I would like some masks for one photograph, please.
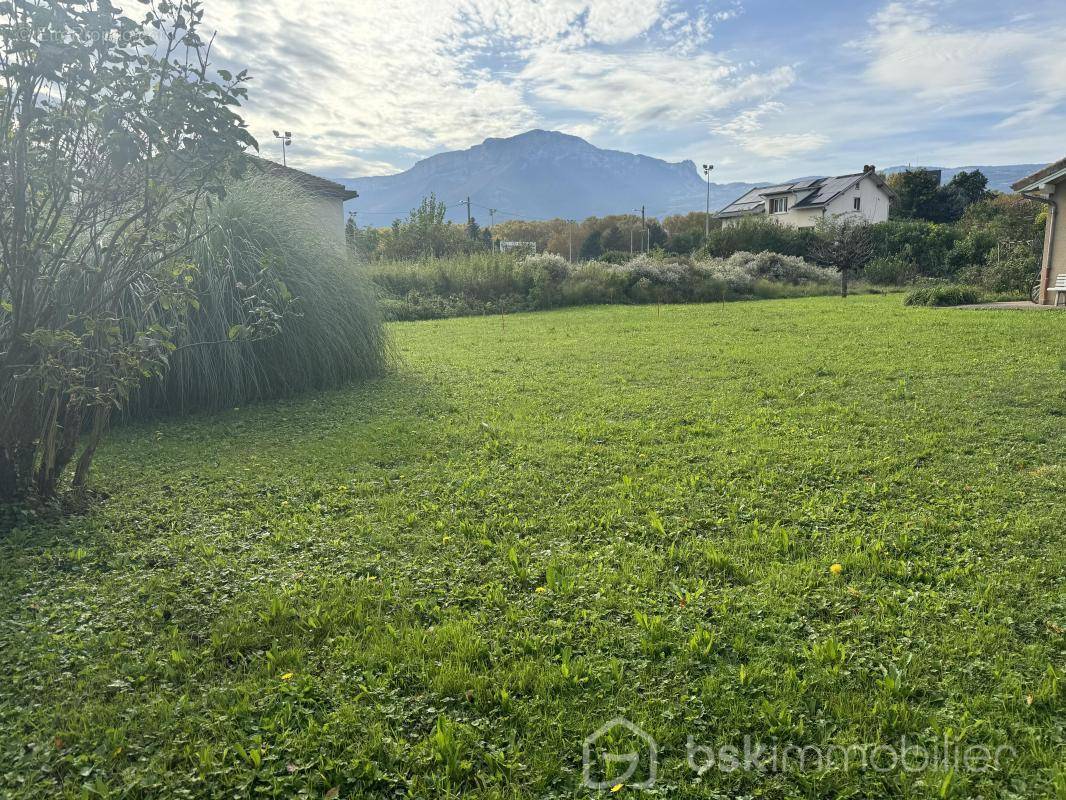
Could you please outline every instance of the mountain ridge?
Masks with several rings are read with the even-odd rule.
[[[470,197],[473,215],[482,225],[509,219],[580,218],[639,212],[642,205],[649,217],[705,210],[708,187],[692,160],[672,162],[646,155],[597,147],[580,137],[556,131],[533,129],[509,138],[491,137],[466,149],[438,153],[421,160],[407,170],[391,175],[336,179],[349,188],[359,191],[360,197],[345,204],[347,210],[357,212],[358,223],[384,227],[416,206],[432,192],[447,205],[446,219],[457,222],[466,220],[465,199]],[[989,187],[1009,191],[1009,184],[1043,165],[1013,165],[940,168],[945,181],[961,170],[981,169],[989,178]],[[770,182],[710,182],[710,205],[713,213],[751,189]],[[885,172],[898,172],[908,167],[889,167]]]

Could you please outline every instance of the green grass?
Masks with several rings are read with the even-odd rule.
[[[111,495],[87,516],[60,524],[26,521],[0,540],[0,794],[18,797],[292,797],[571,797],[580,795],[582,738],[622,714],[658,739],[660,797],[1066,797],[1063,709],[1066,612],[1063,495],[1066,484],[1066,315],[904,308],[898,298],[850,297],[716,305],[611,307],[394,325],[398,369],[367,385],[199,418],[133,426],[117,432],[97,461],[96,482]],[[910,742],[1014,747],[992,771],[710,770],[698,782],[686,763],[686,742],[741,745],[745,736],[802,745]]]

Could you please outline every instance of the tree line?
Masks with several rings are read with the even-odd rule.
[[[347,230],[349,246],[362,260],[406,260],[445,257],[492,250],[500,241],[534,242],[537,252],[553,253],[573,262],[595,260],[620,263],[640,252],[680,255],[727,257],[733,253],[767,251],[809,257],[817,236],[814,230],[795,230],[758,218],[727,228],[699,211],[642,220],[636,213],[582,219],[506,220],[486,229],[473,219],[469,226],[445,222],[446,206],[432,196],[389,228],[359,227],[350,219]],[[906,283],[919,277],[950,278],[991,267],[1008,272],[995,281],[997,290],[1019,290],[1037,266],[1046,211],[1026,198],[988,190],[987,177],[977,170],[959,173],[942,186],[939,171],[912,169],[884,177],[897,196],[888,222],[872,226],[871,274],[880,283]]]

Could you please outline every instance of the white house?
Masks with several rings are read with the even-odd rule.
[[[889,206],[896,196],[870,164],[860,173],[835,177],[805,179],[789,183],[752,189],[714,215],[727,227],[737,224],[741,219],[757,217],[767,218],[794,228],[814,227],[824,217],[860,215],[872,223],[886,221],[889,215]]]
[[[1047,205],[1048,211],[1047,215],[1038,300],[1041,304],[1060,304],[1066,292],[1066,157],[1013,184],[1012,188],[1025,196]]]

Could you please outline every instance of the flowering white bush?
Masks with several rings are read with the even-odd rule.
[[[793,297],[825,293],[835,284],[836,274],[795,257],[769,252],[738,252],[727,258],[708,257],[697,261],[687,256],[639,254],[620,264],[601,260],[573,264],[556,254],[542,253],[515,260],[503,253],[469,258],[461,265],[443,269],[440,262],[431,270],[423,270],[421,282],[412,283],[406,271],[396,270],[377,279],[401,302],[391,313],[396,318],[423,318],[427,315],[473,313],[505,307],[510,311],[553,308],[598,303],[684,303],[717,302],[736,299]],[[424,303],[402,305],[412,290],[461,301],[469,311],[451,311]]]
[[[519,265],[529,271],[542,270],[551,275],[566,276],[570,271],[570,263],[560,255],[547,252],[528,255],[519,260]]]
[[[836,273],[832,270],[820,267],[795,256],[784,255],[768,251],[763,251],[756,254],[740,251],[725,259],[726,263],[737,266],[756,279],[762,279],[795,284],[809,282],[829,282],[835,279]]]
[[[733,290],[742,290],[749,287],[755,281],[752,273],[740,262],[733,263],[728,259],[713,259],[695,264],[693,269],[704,279],[715,280],[725,283]]]
[[[828,283],[834,281],[835,273],[810,263],[801,258],[765,251],[760,253],[738,252],[726,258],[711,258],[696,262],[685,259],[657,259],[644,253],[620,265],[607,265],[606,270],[629,285],[640,283],[670,287],[681,287],[696,281],[721,281],[736,290],[744,290],[758,280],[797,285],[811,283]]]

